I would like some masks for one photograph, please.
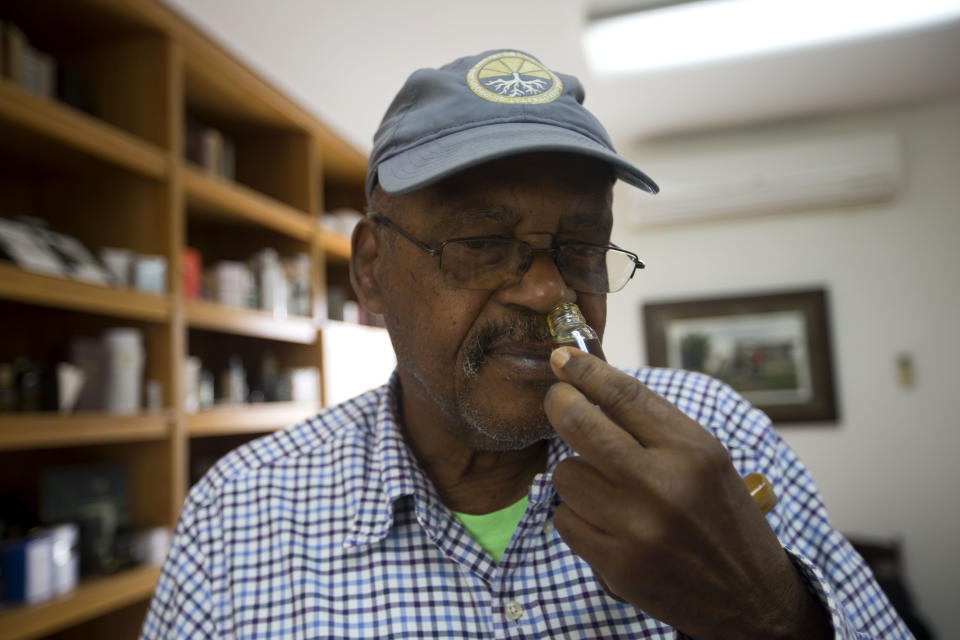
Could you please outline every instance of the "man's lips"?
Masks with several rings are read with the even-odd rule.
[[[487,349],[485,355],[487,359],[518,376],[555,379],[548,363],[551,351],[549,344],[535,343],[503,343],[494,345]]]

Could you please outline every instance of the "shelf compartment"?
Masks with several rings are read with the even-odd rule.
[[[267,403],[222,406],[209,409],[193,414],[187,414],[185,418],[189,436],[199,437],[233,435],[248,433],[267,432],[287,427],[297,423],[317,412],[319,408],[316,403],[292,402],[265,402]]]
[[[170,316],[169,297],[123,289],[117,289],[29,272],[13,265],[0,263],[0,299],[58,308],[96,313],[111,316],[155,322],[165,322]]]
[[[204,300],[191,300],[186,302],[185,308],[188,327],[217,331],[252,337],[302,344],[315,344],[317,337],[317,328],[312,318],[302,317],[291,317],[281,320],[275,319],[271,313],[254,309],[235,308]]]
[[[94,578],[81,582],[74,591],[47,602],[0,611],[0,640],[26,640],[43,636],[149,598],[153,592],[160,573],[160,567],[150,566],[131,569],[112,576]]]
[[[192,27],[176,21],[170,28],[174,37],[181,45],[183,51],[185,92],[188,105],[200,112],[230,114],[236,118],[278,130],[298,130],[307,132],[313,140],[314,153],[321,159],[324,173],[344,183],[362,184],[367,168],[366,156],[330,127],[317,121],[303,108],[278,92],[257,74],[235,60],[219,46],[205,37]]]
[[[310,241],[314,234],[315,224],[308,214],[273,199],[243,185],[210,176],[201,171],[190,166],[184,166],[183,179],[188,205],[193,211],[223,219],[238,219],[277,231],[303,241]]]
[[[66,415],[47,413],[6,414],[0,417],[0,450],[18,450],[113,443],[158,440],[168,436],[171,417],[170,412],[158,412],[120,415],[98,412],[82,412]]]
[[[22,146],[29,146],[29,137],[38,138],[61,148],[65,147],[94,157],[100,160],[147,177],[160,180],[167,176],[169,167],[168,155],[158,147],[113,126],[55,101],[34,96],[7,80],[0,79],[0,133],[12,140],[19,140]]]

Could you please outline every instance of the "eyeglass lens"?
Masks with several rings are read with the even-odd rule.
[[[533,257],[533,249],[524,242],[506,239],[470,239],[447,242],[444,246],[441,258],[441,269],[446,282],[451,286],[461,288],[492,290],[508,287],[520,282]],[[620,251],[597,246],[572,244],[560,246],[556,255],[557,268],[568,285],[575,290],[592,293],[616,292],[623,287],[633,274],[636,265],[629,255]]]

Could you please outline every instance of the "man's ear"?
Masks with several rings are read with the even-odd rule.
[[[355,226],[351,241],[350,272],[350,281],[361,305],[369,312],[375,314],[380,314],[384,312],[383,306],[382,285],[380,277],[384,256],[381,237],[376,228],[376,224],[368,218],[364,218]]]

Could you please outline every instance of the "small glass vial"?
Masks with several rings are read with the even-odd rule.
[[[600,341],[596,333],[586,322],[578,306],[573,303],[560,303],[553,308],[548,315],[547,321],[551,336],[553,350],[565,346],[577,348],[605,360]]]

